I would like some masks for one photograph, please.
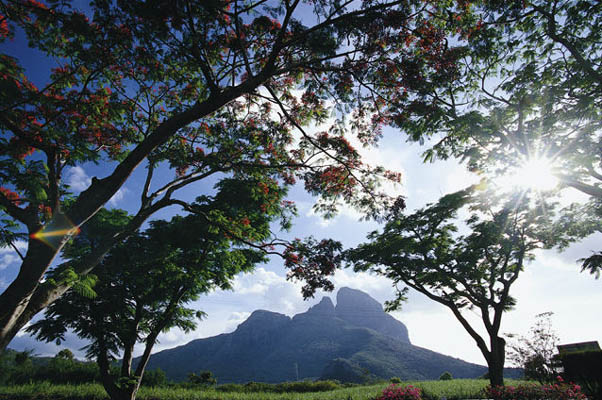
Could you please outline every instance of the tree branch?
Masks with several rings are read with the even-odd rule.
[[[591,62],[584,57],[574,44],[564,37],[557,33],[555,16],[539,6],[533,5],[533,9],[545,16],[547,23],[547,29],[546,31],[549,37],[554,41],[562,45],[568,50],[585,72],[599,84],[602,84],[602,74],[595,70]]]

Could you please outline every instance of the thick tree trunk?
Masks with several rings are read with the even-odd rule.
[[[132,376],[129,373],[125,375],[121,374],[117,377],[110,375],[110,364],[105,344],[102,338],[98,338],[98,344],[100,349],[97,360],[101,377],[101,381],[104,388],[111,400],[135,400],[138,391],[141,383],[142,377],[140,376],[136,378]],[[123,378],[128,378],[133,379],[129,382],[117,382],[117,380],[123,380]]]
[[[141,379],[138,379],[137,383],[132,385],[128,385],[123,387],[117,387],[114,382],[112,378],[107,378],[107,381],[103,376],[102,382],[105,389],[111,400],[135,400],[140,384]]]
[[[0,351],[5,349],[12,339],[19,331],[37,312],[33,313],[24,321],[22,317],[30,303],[31,299],[34,295],[48,267],[52,262],[58,251],[37,240],[30,240],[27,252],[21,266],[19,273],[15,279],[0,296]]]
[[[502,338],[496,336],[491,338],[491,350],[487,359],[488,366],[489,370],[489,378],[491,386],[504,386],[504,378],[503,373],[505,361],[505,340]]]

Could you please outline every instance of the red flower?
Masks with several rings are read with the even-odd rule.
[[[9,33],[8,25],[7,23],[7,19],[4,15],[0,14],[0,38],[3,37],[7,37]]]
[[[15,205],[19,205],[21,203],[20,198],[20,197],[17,193],[12,191],[9,189],[4,187],[0,187],[0,193],[2,193],[9,201],[14,202]]]

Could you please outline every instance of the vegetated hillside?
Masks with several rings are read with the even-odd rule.
[[[470,363],[411,345],[405,325],[383,311],[382,306],[368,295],[358,290],[343,288],[337,294],[337,306],[327,297],[304,313],[296,315],[292,318],[282,314],[261,310],[256,311],[232,333],[192,341],[188,344],[154,354],[149,361],[147,369],[162,368],[170,379],[183,380],[191,372],[202,370],[211,370],[221,383],[257,381],[266,382],[278,382],[312,378],[335,379],[345,382],[362,382],[369,378],[389,378],[394,375],[404,379],[435,379],[448,370],[455,378],[472,378],[481,376],[487,371],[486,367]]]

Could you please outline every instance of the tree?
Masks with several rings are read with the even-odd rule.
[[[71,7],[70,1],[2,0],[0,4],[0,41],[15,37],[16,30],[23,32],[30,46],[51,58],[55,66],[37,88],[18,55],[1,54],[0,179],[1,245],[12,246],[23,259],[18,275],[0,296],[0,350],[37,313],[52,303],[70,288],[74,280],[44,281],[44,277],[66,243],[104,206],[141,164],[146,170],[146,180],[135,191],[141,201],[129,222],[103,241],[85,259],[72,267],[72,274],[83,279],[96,268],[110,248],[137,230],[153,213],[171,206],[189,207],[188,202],[178,196],[178,190],[189,184],[230,175],[277,181],[282,187],[303,179],[307,191],[321,198],[315,208],[331,216],[342,200],[375,217],[391,200],[377,189],[379,179],[399,180],[399,174],[365,164],[345,136],[353,135],[366,146],[376,142],[383,126],[408,109],[411,96],[454,77],[457,52],[444,42],[443,25],[438,19],[431,21],[430,5],[419,1],[373,0],[356,3],[323,1],[248,2],[241,0],[153,2],[94,0],[85,14]],[[66,171],[89,162],[101,163],[106,169],[106,177],[93,177],[90,186],[78,195],[65,181]],[[323,123],[334,113],[335,122],[327,130],[307,131],[308,125]],[[20,239],[28,242],[27,252],[21,255],[16,244]]]
[[[64,350],[60,350],[55,356],[55,358],[59,359],[70,360],[74,360],[74,355],[71,350],[67,349],[62,349]]]
[[[439,380],[453,380],[453,377],[451,373],[447,371],[440,375]]]
[[[145,371],[141,384],[143,386],[156,387],[160,387],[168,385],[168,380],[165,372],[161,368],[157,368],[149,371]]]
[[[47,381],[52,382],[55,384],[82,384],[96,382],[100,382],[99,371],[96,364],[88,361],[84,362],[75,359],[72,352],[68,349],[63,349],[56,354],[49,362],[41,365],[37,365],[32,372],[31,376],[24,382],[38,381],[36,382]]]
[[[531,338],[519,336],[517,341],[509,344],[508,358],[516,365],[524,369],[525,378],[539,381],[540,383],[553,382],[558,374],[556,368],[557,361],[554,360],[558,338],[552,327],[550,317],[554,314],[551,312],[547,312],[536,315],[536,323],[530,328]],[[516,335],[505,335],[513,339]]]
[[[470,4],[478,29],[466,30],[458,39],[464,47],[465,56],[458,64],[463,72],[459,78],[448,82],[447,88],[437,88],[425,96],[437,113],[427,111],[421,120],[401,120],[398,125],[416,141],[432,135],[436,143],[425,152],[425,159],[456,157],[463,159],[471,170],[490,178],[492,186],[500,175],[537,167],[543,161],[555,176],[560,184],[551,192],[559,193],[568,188],[573,188],[592,199],[589,205],[567,207],[560,216],[557,235],[565,239],[557,244],[565,246],[570,242],[602,230],[602,151],[601,119],[602,89],[602,4],[596,1],[558,0],[500,1],[486,0]],[[582,268],[598,275],[602,264],[602,253],[597,252],[583,260]]]
[[[16,353],[15,356],[15,364],[18,366],[22,366],[27,364],[31,364],[31,359],[33,351],[34,350],[24,350],[24,351]]]
[[[188,376],[188,380],[192,385],[199,386],[213,386],[217,384],[217,379],[213,375],[212,371],[200,371],[198,375],[194,373],[190,373]]]
[[[356,270],[368,270],[391,279],[396,286],[401,283],[408,286],[397,290],[397,298],[388,304],[389,309],[397,309],[405,299],[408,287],[447,307],[454,315],[476,343],[489,366],[489,378],[492,385],[503,385],[503,371],[505,359],[505,340],[499,335],[503,313],[516,305],[510,294],[510,288],[518,278],[526,263],[532,256],[532,251],[543,244],[546,234],[539,229],[550,217],[545,207],[532,208],[528,195],[514,195],[508,198],[497,198],[490,192],[480,192],[474,187],[462,191],[444,196],[437,202],[408,215],[392,215],[381,232],[372,232],[368,237],[370,241],[347,251],[346,257]],[[465,235],[458,235],[457,211],[465,206],[471,206],[472,214],[466,222],[469,233]],[[488,337],[479,334],[462,312],[471,310],[479,315]]]
[[[189,308],[185,305],[216,288],[228,289],[234,276],[241,272],[252,270],[257,263],[265,260],[264,252],[252,247],[252,242],[260,242],[270,235],[270,223],[283,215],[278,201],[264,209],[259,206],[275,196],[258,189],[257,181],[229,179],[218,183],[218,194],[214,197],[200,197],[191,207],[196,211],[184,216],[177,216],[168,221],[153,221],[145,232],[132,235],[111,250],[96,273],[95,296],[71,290],[47,308],[43,318],[30,326],[27,331],[36,333],[38,338],[46,341],[63,340],[66,329],[71,329],[79,336],[90,341],[86,355],[97,360],[103,385],[112,400],[134,399],[140,386],[153,347],[160,333],[176,327],[188,332],[196,327],[195,319],[202,317],[204,313]],[[85,229],[77,238],[78,243],[69,245],[64,253],[75,259],[85,257],[86,242],[92,247],[98,234],[88,238]],[[118,212],[102,210],[88,226],[107,225],[107,216]],[[240,226],[237,236],[242,239],[234,239],[232,229],[226,230],[214,221]],[[135,365],[133,358],[134,345],[143,343],[143,353]],[[112,361],[122,354],[121,365],[117,375],[111,372]],[[240,218],[248,218],[246,223],[236,224]]]

